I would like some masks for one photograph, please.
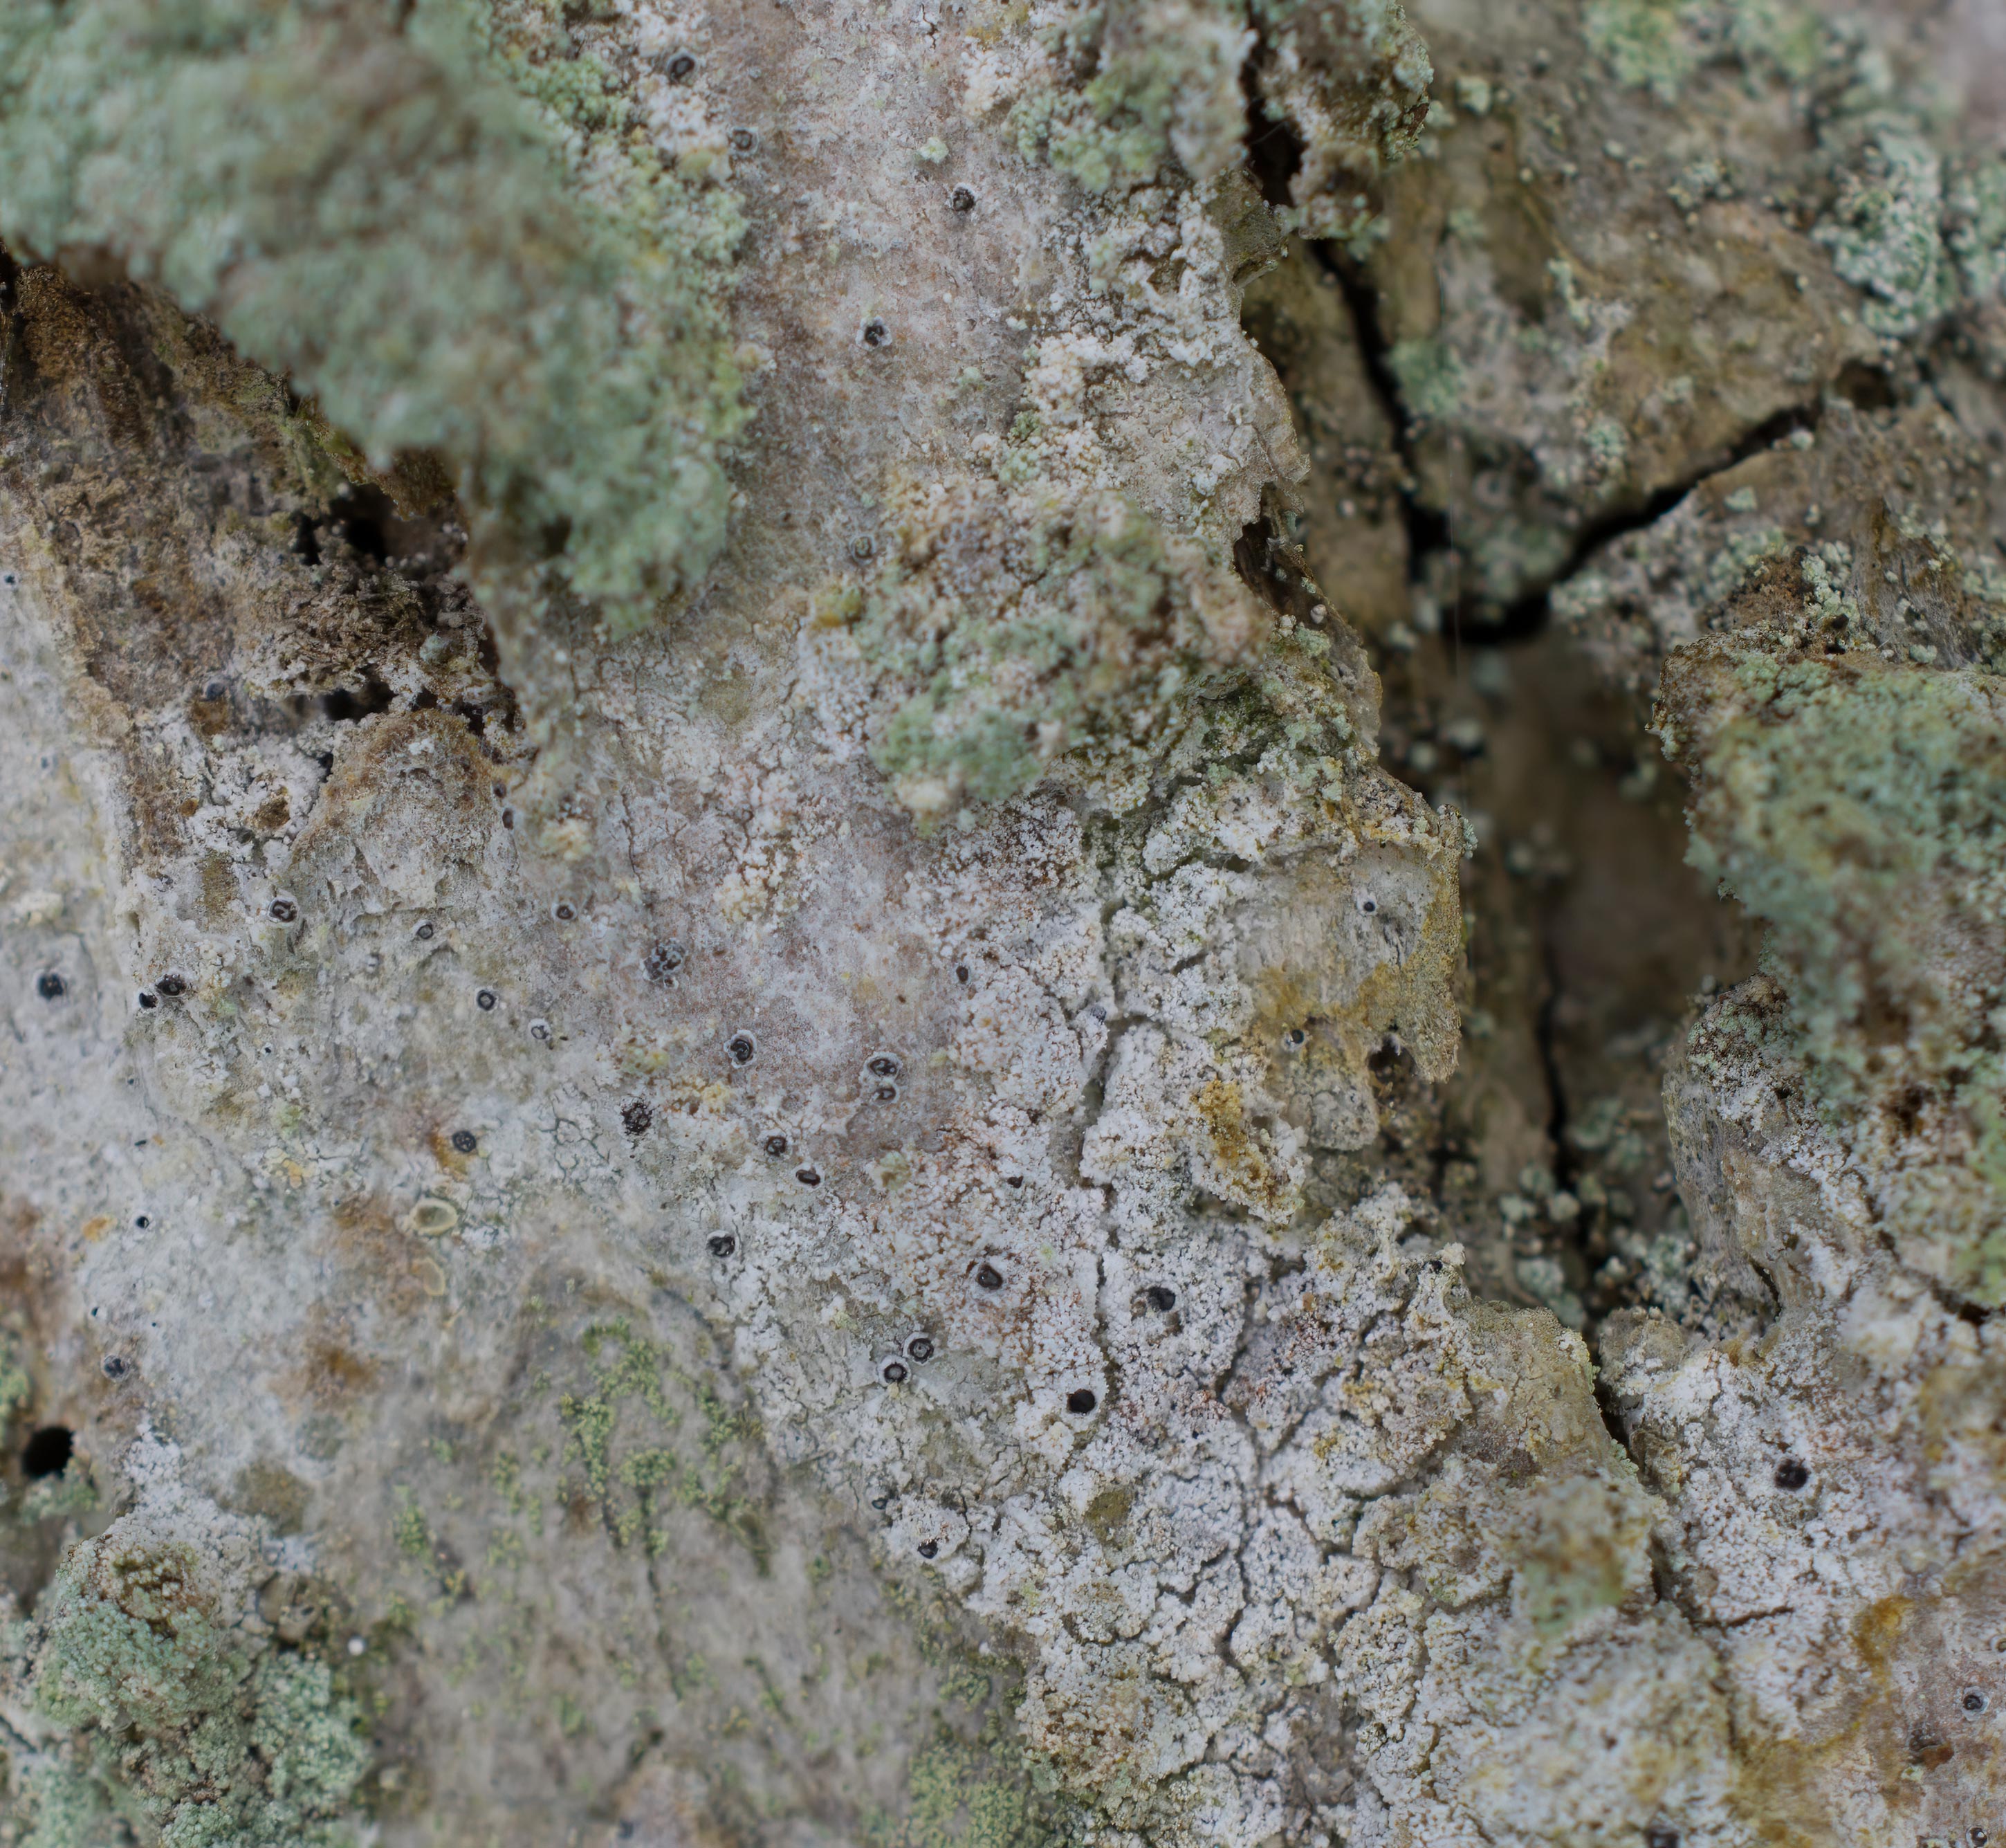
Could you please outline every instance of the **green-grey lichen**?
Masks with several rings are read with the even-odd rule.
[[[0,11],[0,236],[42,257],[97,249],[215,322],[246,354],[290,375],[379,466],[413,451],[449,457],[473,520],[476,572],[597,602],[617,628],[632,626],[705,568],[723,542],[729,493],[719,456],[744,417],[716,284],[737,232],[727,195],[705,193],[621,135],[625,112],[582,67],[569,69],[523,35],[487,44],[493,20],[454,0],[20,0]]]
[[[1257,645],[1266,628],[1258,607],[1226,566],[1195,542],[1169,533],[1112,492],[1065,498],[1039,480],[1014,484],[973,479],[903,489],[891,508],[889,556],[871,583],[830,586],[818,600],[816,620],[824,629],[846,629],[886,718],[872,732],[871,753],[909,808],[922,816],[1006,799],[1042,775],[1064,754],[1090,739],[1114,759],[1148,745],[1182,696]]]
[[[1036,1848],[1054,1839],[1054,1832],[1040,1817],[1041,1805],[1033,1793],[1020,1748],[1000,1742],[972,1744],[948,1735],[914,1753],[908,1775],[907,1811],[902,1818],[874,1818],[866,1832],[873,1848]]]
[[[72,1456],[62,1471],[33,1482],[21,1498],[17,1519],[25,1523],[86,1512],[98,1505],[99,1490],[90,1460],[79,1455]]]
[[[1401,389],[1402,400],[1410,417],[1420,421],[1450,421],[1460,407],[1467,383],[1459,359],[1445,342],[1435,338],[1417,338],[1397,343],[1387,354],[1388,364]]]
[[[1956,305],[1958,273],[1944,241],[1945,206],[1941,162],[1917,122],[1892,113],[1875,115],[1862,125],[1842,167],[1839,195],[1831,214],[1813,234],[1829,249],[1835,270],[1868,297],[1863,318],[1873,331],[1892,337],[1907,337],[1941,319]]]
[[[11,1342],[0,1336],[0,1434],[4,1434],[9,1420],[31,1403],[34,1393],[32,1379]]]
[[[1881,1160],[1880,1209],[1897,1234],[1924,1233],[1956,1253],[1941,1266],[1948,1282],[1994,1298],[2006,1287],[2006,1072],[1995,1049],[2006,998],[2006,680],[1980,669],[1920,671],[1860,647],[1835,654],[1775,653],[1738,638],[1704,642],[1675,654],[1666,666],[1660,726],[1695,775],[1691,857],[1768,924],[1765,962],[1790,1000],[1796,1051],[1806,1061],[1827,1117],[1846,1142],[1925,1122],[1936,1155]],[[1849,600],[1831,583],[1812,585],[1813,598],[1841,606]]]
[[[145,1508],[69,1551],[26,1633],[25,1693],[44,1733],[21,1754],[9,1807],[26,1825],[23,1848],[90,1848],[107,1838],[114,1817],[161,1848],[329,1848],[348,1838],[338,1824],[371,1762],[356,1702],[338,1688],[328,1665],[309,1655],[277,1647],[249,1608],[257,1554],[242,1533],[188,1525],[183,1536]]]
[[[1624,86],[1649,90],[1664,103],[1676,102],[1686,85],[1706,66],[1718,63],[1739,63],[1745,69],[1802,83],[1828,55],[1832,29],[1814,10],[1786,0],[1589,0],[1582,15],[1586,41]]]
[[[1291,186],[1291,220],[1311,236],[1354,234],[1371,216],[1370,187],[1385,169],[1413,149],[1425,114],[1433,67],[1398,0],[1148,0],[1137,5],[1068,7],[1041,29],[1047,70],[1015,104],[1009,124],[1021,153],[1046,160],[1094,194],[1117,193],[1156,182],[1170,163],[1199,181],[1216,178],[1244,159],[1247,109],[1241,73],[1249,65],[1269,117],[1288,125],[1303,150]]]
[[[1374,221],[1373,186],[1386,170],[1414,151],[1427,117],[1433,67],[1426,47],[1397,0],[1254,0],[1252,12],[1265,52],[1255,67],[1255,81],[1269,116],[1287,122],[1301,146],[1301,158],[1290,182],[1292,227],[1311,238],[1354,238]]]
[[[1022,153],[1044,157],[1091,192],[1104,193],[1149,184],[1171,156],[1194,178],[1212,178],[1237,160],[1244,119],[1238,77],[1251,38],[1240,0],[1155,0],[1141,7],[1081,8],[1065,13],[1044,31],[1045,48],[1058,70],[1092,72],[1080,86],[1050,83],[1034,88],[1013,110],[1010,125]]]

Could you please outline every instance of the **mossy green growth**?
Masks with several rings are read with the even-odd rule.
[[[248,1626],[241,1603],[249,1591],[192,1544],[115,1524],[101,1537],[71,1549],[37,1610],[29,1693],[40,1715],[69,1730],[69,1738],[39,1752],[21,1777],[14,1807],[27,1820],[26,1848],[91,1848],[109,1837],[114,1815],[167,1848],[315,1848],[346,1839],[338,1824],[371,1764],[359,1709],[322,1661],[273,1646]]]
[[[583,68],[566,72],[546,46],[489,43],[490,15],[457,0],[15,0],[0,11],[0,237],[42,258],[96,248],[217,324],[243,353],[290,375],[379,467],[412,451],[448,457],[473,523],[475,572],[596,603],[617,629],[634,626],[704,570],[723,543],[729,494],[720,453],[744,421],[720,295],[738,220],[727,194],[701,192],[621,134],[622,108]]]

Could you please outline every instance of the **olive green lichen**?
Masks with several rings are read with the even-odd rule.
[[[484,44],[481,13],[452,0],[24,0],[0,12],[0,236],[43,258],[99,250],[216,323],[248,356],[289,374],[380,467],[412,451],[449,457],[473,523],[475,571],[596,602],[618,628],[633,626],[703,571],[723,543],[729,494],[719,455],[744,417],[714,282],[735,237],[735,213],[619,136],[623,111],[582,69],[565,81],[547,44]],[[510,70],[547,107],[539,108],[505,79]]]
[[[216,1544],[171,1537],[143,1511],[70,1550],[37,1610],[27,1659],[26,1693],[34,1712],[60,1732],[26,1757],[12,1801],[29,1825],[24,1848],[91,1848],[114,1815],[164,1848],[290,1848],[346,1839],[337,1824],[371,1762],[354,1700],[339,1690],[326,1663],[275,1645],[248,1609],[256,1554],[234,1532]]]

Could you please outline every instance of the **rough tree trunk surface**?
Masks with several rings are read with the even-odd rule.
[[[556,1846],[1717,1848],[2006,1842],[2006,9],[1982,0],[3,0],[0,87],[0,1841],[19,1848]]]

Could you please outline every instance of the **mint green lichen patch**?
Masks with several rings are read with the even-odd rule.
[[[75,1455],[60,1473],[32,1483],[22,1497],[18,1518],[23,1524],[87,1512],[99,1505],[99,1490],[89,1459]]]
[[[908,1813],[899,1822],[880,1818],[868,1832],[874,1848],[1035,1848],[1054,1839],[1054,1832],[1042,1820],[1019,1754],[1001,1744],[988,1751],[953,1738],[944,1738],[914,1754],[908,1774]]]
[[[1873,118],[1866,125],[1842,174],[1840,195],[1831,215],[1813,234],[1829,250],[1835,270],[1869,297],[1863,318],[1873,331],[1895,338],[1915,334],[1955,307],[1958,275],[1944,241],[1944,201],[1941,159],[1917,124],[1897,114]]]
[[[1784,664],[1753,653],[1736,667],[1737,710],[1706,739],[1703,787],[1693,812],[1695,861],[1772,926],[1813,1054],[1823,1063],[1867,1077],[1880,1046],[1899,1047],[1933,1078],[1969,1069],[2006,941],[2006,683],[1983,672],[1915,674],[1860,656]]]
[[[0,236],[44,258],[99,248],[217,325],[246,354],[288,373],[379,467],[416,450],[449,457],[473,521],[476,575],[597,603],[615,628],[632,628],[703,571],[723,544],[729,495],[720,453],[744,420],[717,287],[737,225],[725,195],[703,194],[621,135],[624,113],[587,66],[567,69],[547,45],[484,47],[477,16],[453,0],[311,5],[225,0],[22,0],[0,12]]]
[[[875,583],[825,590],[818,618],[828,628],[846,626],[886,717],[872,734],[871,755],[916,815],[935,816],[968,802],[1001,802],[1029,785],[1069,751],[1089,740],[1117,756],[1147,744],[1186,693],[1257,646],[1267,628],[1262,614],[1228,568],[1110,493],[1068,500],[1037,487],[975,480],[900,491],[891,510],[895,544]]]
[[[241,1634],[206,1584],[202,1565],[186,1544],[128,1545],[114,1530],[72,1551],[57,1574],[39,1614],[48,1635],[33,1681],[34,1704],[43,1714],[62,1724],[159,1731],[189,1725],[224,1702],[249,1674],[256,1651],[250,1639]]]
[[[1388,363],[1401,389],[1402,400],[1411,417],[1417,420],[1448,423],[1453,420],[1461,407],[1467,383],[1460,362],[1445,342],[1432,338],[1420,338],[1396,343],[1387,354]]]
[[[1649,90],[1662,102],[1675,103],[1689,82],[1709,64],[1736,62],[1753,74],[1773,75],[1799,84],[1811,77],[1828,57],[1833,29],[1815,10],[1788,0],[1589,0],[1582,13],[1582,30],[1591,50],[1604,60],[1619,83],[1631,88]]]
[[[1211,178],[1237,161],[1244,122],[1238,75],[1250,39],[1241,0],[1153,0],[1148,5],[1116,9],[1084,8],[1066,12],[1045,30],[1045,47],[1058,72],[1091,71],[1079,87],[1057,82],[1036,87],[1015,106],[1009,122],[1020,151],[1030,158],[1043,157],[1092,193],[1108,193],[1150,183],[1171,157],[1195,178]]]
[[[1397,0],[1147,0],[1124,7],[1073,6],[1059,12],[1041,30],[1047,69],[1015,105],[1008,126],[1026,158],[1042,158],[1095,195],[1118,194],[1156,182],[1171,167],[1200,182],[1217,178],[1242,161],[1247,119],[1242,69],[1250,70],[1269,118],[1287,123],[1303,146],[1286,216],[1309,236],[1352,235],[1372,214],[1365,191],[1385,169],[1413,149],[1426,110],[1432,65]]]
[[[1930,1250],[1925,1262],[1951,1286],[1997,1301],[2006,1287],[2006,1072],[1994,1047],[2006,990],[2006,680],[1979,669],[1927,672],[1885,661],[1872,650],[1791,659],[1724,642],[1683,649],[1666,666],[1663,707],[1668,732],[1697,774],[1690,857],[1768,926],[1765,961],[1789,1001],[1793,1051],[1807,1062],[1821,1114],[1844,1142],[1877,1146],[1877,1209],[1892,1234]]]
[[[32,1402],[33,1393],[33,1381],[12,1343],[0,1336],[0,1433],[3,1433],[9,1420]]]
[[[1373,188],[1383,174],[1415,150],[1427,117],[1434,69],[1426,47],[1398,0],[1253,0],[1251,12],[1263,48],[1254,65],[1254,77],[1268,117],[1289,124],[1301,146],[1300,160],[1290,184],[1289,227],[1311,238],[1355,239],[1369,234],[1376,217]]]
[[[244,1533],[210,1526],[206,1543],[170,1539],[143,1512],[69,1552],[26,1630],[27,1695],[41,1719],[66,1730],[26,1754],[9,1807],[26,1824],[26,1848],[84,1848],[125,1835],[112,1818],[164,1848],[329,1848],[347,1836],[338,1825],[371,1762],[357,1706],[321,1660],[276,1647],[248,1608],[257,1555]]]

